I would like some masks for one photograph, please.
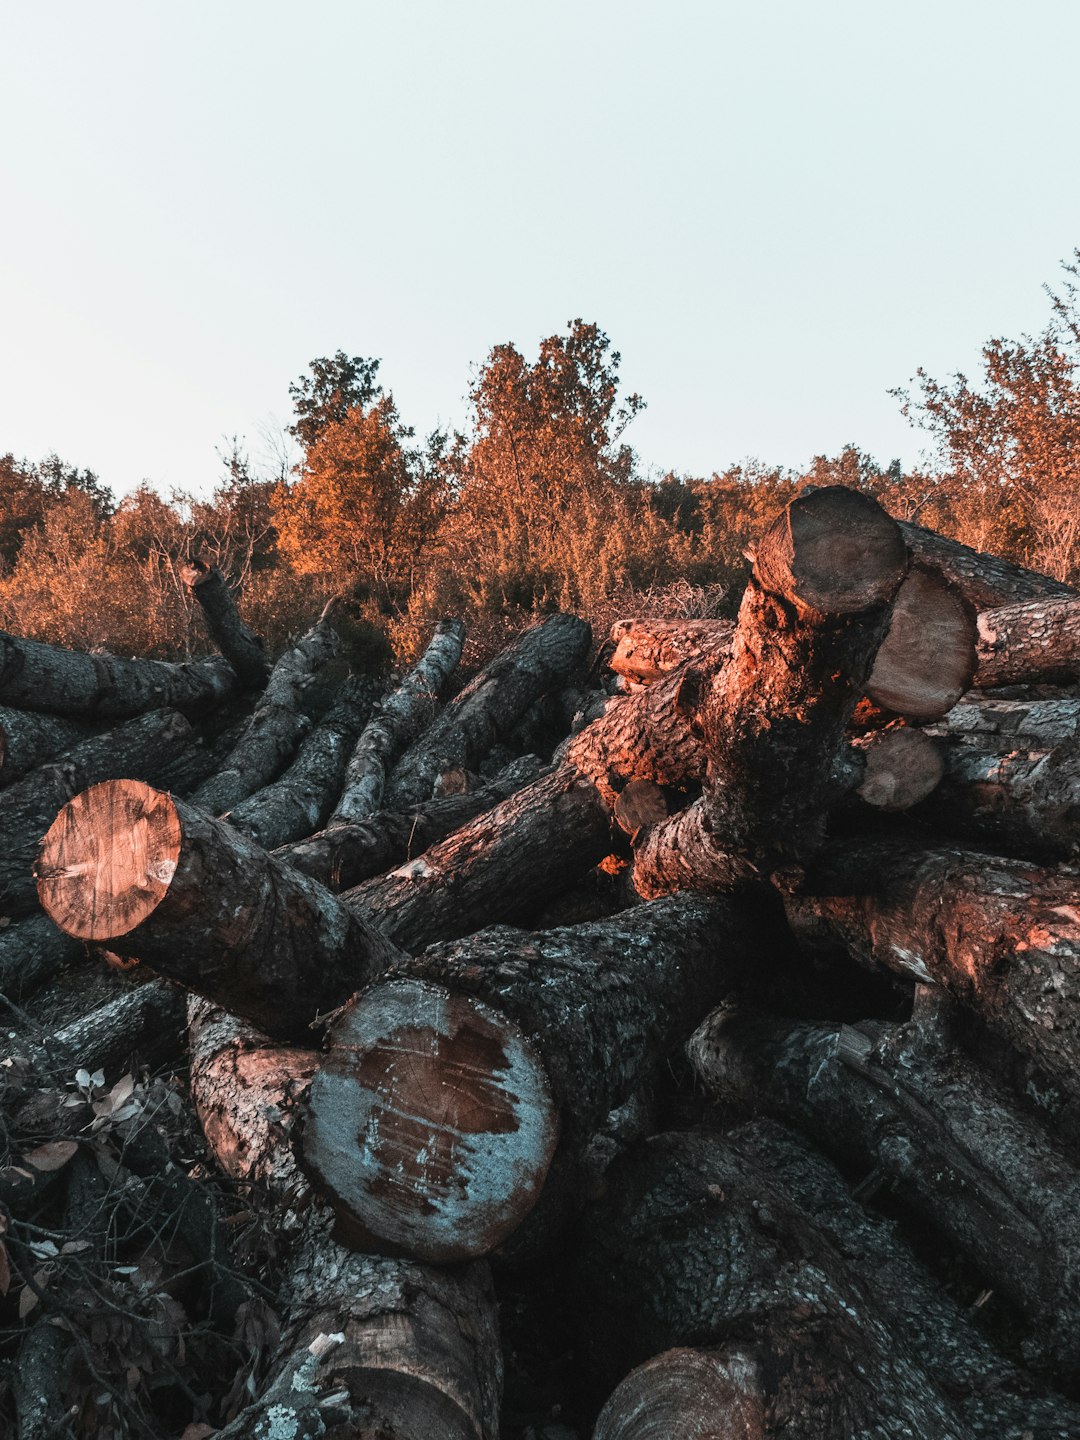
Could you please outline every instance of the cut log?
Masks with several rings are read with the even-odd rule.
[[[267,1033],[287,1037],[302,1035],[318,1016],[332,1010],[401,955],[391,943],[316,882],[268,854],[224,823],[139,781],[112,781],[86,790],[63,808],[45,837],[36,869],[42,908],[70,936],[102,944],[119,955],[136,957],[155,971],[245,1016]]]
[[[608,667],[617,674],[636,683],[650,683],[685,663],[722,663],[730,653],[735,628],[733,621],[720,619],[672,620],[634,619],[613,624],[609,640],[616,646]]]
[[[237,674],[222,656],[178,664],[148,660],[129,660],[105,654],[89,654],[73,651],[0,632],[0,703],[17,708],[87,718],[124,719],[167,706],[191,717],[210,711],[237,690]]]
[[[331,1215],[307,1191],[293,1164],[289,1134],[299,1099],[319,1058],[312,1051],[284,1050],[211,1008],[197,1002],[192,1009],[192,1088],[207,1137],[225,1171],[236,1179],[263,1181],[291,1214],[293,1237],[286,1263],[282,1297],[287,1322],[259,1399],[219,1433],[226,1440],[261,1440],[277,1434],[308,1440],[329,1434],[377,1437],[381,1440],[497,1440],[502,1379],[496,1302],[487,1268],[481,1261],[445,1270],[350,1252],[332,1237]]]
[[[191,726],[178,712],[165,710],[150,713],[105,734],[83,740],[59,760],[34,771],[0,793],[0,831],[4,842],[0,852],[0,912],[10,916],[25,915],[38,905],[32,868],[41,838],[59,810],[74,794],[98,782],[133,774],[156,780],[167,778],[167,768],[193,741]]]
[[[900,529],[914,557],[920,562],[937,570],[955,585],[979,611],[1045,596],[1070,596],[1078,593],[1071,586],[997,556],[981,552],[909,521],[899,521]]]
[[[578,1255],[580,1335],[594,1374],[608,1389],[633,1367],[672,1348],[718,1346],[704,1392],[716,1408],[713,1428],[698,1434],[760,1440],[780,1434],[826,1440],[872,1437],[876,1440],[903,1440],[932,1435],[937,1440],[971,1440],[965,1425],[829,1239],[718,1134],[657,1135],[638,1151],[615,1162],[608,1172],[606,1200],[591,1211]],[[683,1427],[682,1401],[690,1400],[687,1427],[696,1421],[700,1391],[682,1365],[672,1374],[669,1362],[659,1367],[651,1388],[640,1377],[605,1408],[602,1435],[694,1435]],[[640,1405],[655,1407],[646,1429]],[[698,1383],[710,1362],[705,1356],[698,1367]]]
[[[978,660],[974,684],[983,689],[994,687],[1050,681],[1071,683],[1080,678],[1080,598],[1051,598],[1033,600],[982,612],[978,618]]]
[[[827,1150],[880,1172],[899,1200],[919,1214],[971,1260],[991,1284],[1013,1299],[1047,1336],[1049,1352],[1066,1374],[1075,1374],[1080,1355],[1080,1173],[1035,1117],[1021,1113],[1005,1092],[955,1050],[922,1041],[917,1027],[805,1025],[728,1009],[714,1014],[695,1033],[688,1048],[693,1065],[708,1089],[725,1101],[789,1118],[808,1130]]]
[[[733,1440],[765,1440],[770,1433],[766,1418],[767,1394],[754,1355],[745,1349],[705,1350],[682,1347],[668,1350],[637,1367],[618,1385],[601,1412],[592,1433],[592,1440]]]
[[[912,567],[895,596],[888,631],[877,652],[865,692],[868,699],[886,712],[914,720],[935,720],[946,714],[972,685],[976,667],[976,611],[959,590],[934,569],[917,564]]]
[[[907,553],[898,527],[871,498],[843,487],[825,487],[795,498],[769,529],[758,547],[754,570],[740,608],[731,658],[714,682],[702,711],[710,771],[705,794],[686,810],[651,829],[636,852],[634,877],[639,893],[648,898],[689,886],[732,888],[811,854],[823,840],[825,815],[843,792],[836,779],[844,733],[888,625],[891,601],[906,571]]]
[[[342,789],[330,821],[331,825],[359,823],[380,810],[388,769],[434,718],[442,691],[460,658],[465,638],[465,627],[460,620],[444,620],[439,623],[423,656],[395,690],[381,701],[365,727],[349,760]]]
[[[389,778],[385,802],[388,808],[403,808],[430,799],[437,776],[453,766],[472,768],[502,736],[506,735],[540,694],[563,687],[588,650],[592,634],[587,623],[570,614],[556,614],[524,631],[508,648],[495,657],[443,711],[398,762]]]
[[[804,943],[845,948],[858,962],[937,984],[975,1012],[991,1030],[1031,1056],[1074,1097],[1080,1094],[1080,909],[1077,904],[1078,876],[1076,870],[1047,868],[958,848],[926,848],[900,838],[838,842],[815,861],[798,891],[785,897],[789,921]]]
[[[3,707],[0,711],[0,786],[6,786],[104,728],[103,724],[95,725],[90,722]]]
[[[11,1042],[11,1054],[20,1057],[43,1074],[70,1077],[79,1067],[91,1071],[100,1069],[112,1072],[133,1055],[153,1049],[160,1060],[178,1055],[184,1018],[184,998],[181,992],[160,981],[146,981],[123,991],[112,1000],[55,1031],[39,1043],[21,1037]]]
[[[599,1121],[643,1085],[717,995],[725,994],[770,943],[756,916],[723,899],[683,894],[592,924],[534,933],[499,927],[429,950],[350,1003],[331,1029],[328,1059],[313,1081],[303,1138],[305,1166],[323,1193],[366,1243],[442,1262],[483,1254],[499,1245],[520,1225],[540,1194],[560,1127],[570,1148],[586,1144]]]
[[[1080,698],[1035,699],[991,699],[972,694],[952,709],[939,723],[927,727],[927,734],[947,739],[952,745],[968,744],[985,753],[993,752],[1003,754],[1013,751],[1046,751],[1080,738]]]
[[[339,689],[336,701],[303,741],[295,760],[278,780],[254,793],[226,814],[230,824],[269,851],[316,832],[327,821],[341,786],[349,757],[371,710],[374,697],[373,683],[366,678],[349,677]]]
[[[923,731],[902,727],[875,732],[854,742],[854,747],[863,762],[862,776],[855,793],[862,802],[876,809],[896,812],[910,809],[935,791],[944,776],[946,767],[941,745]]]
[[[431,800],[403,812],[382,809],[362,822],[335,825],[275,850],[276,855],[336,892],[351,887],[409,861],[536,779],[544,768],[535,756],[524,756],[478,791]]]
[[[304,707],[304,693],[320,671],[339,651],[341,642],[334,624],[342,609],[341,600],[330,600],[316,625],[277,661],[259,703],[239,740],[219,771],[192,795],[193,802],[210,814],[223,814],[280,774],[311,724]]]
[[[262,640],[252,632],[239,615],[232,592],[218,568],[196,557],[181,568],[182,578],[200,607],[214,643],[232,666],[244,688],[254,690],[263,690],[269,678],[270,667]]]

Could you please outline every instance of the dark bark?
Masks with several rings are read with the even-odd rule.
[[[948,739],[951,743],[970,745],[985,753],[1007,754],[1012,751],[1047,751],[1080,738],[1080,698],[1028,699],[991,699],[972,694],[952,709],[940,722],[926,729],[930,735]]]
[[[297,1036],[401,955],[382,935],[317,883],[199,810],[138,782],[116,781],[87,790],[64,807],[44,840],[37,869],[42,907],[64,933],[101,944],[119,955],[137,957],[160,974],[221,1003],[276,1036]]]
[[[62,806],[75,794],[95,783],[132,774],[154,780],[167,778],[167,768],[192,742],[192,729],[178,712],[165,710],[144,715],[102,735],[83,740],[60,759],[34,771],[0,793],[0,833],[5,841],[0,849],[0,913],[10,916],[25,915],[38,907],[33,868],[40,840]]]
[[[211,636],[215,644],[234,669],[245,689],[262,690],[267,683],[271,670],[263,641],[251,631],[239,615],[233,594],[217,567],[197,558],[183,567],[182,577],[201,609]]]
[[[0,786],[6,786],[85,739],[101,731],[105,725],[4,707],[0,711]]]
[[[972,685],[976,667],[976,610],[960,591],[937,571],[916,562],[909,571],[896,594],[886,635],[877,652],[865,691],[866,697],[886,712],[914,720],[935,720],[946,714]]]
[[[612,628],[609,639],[616,646],[608,667],[617,674],[635,683],[648,684],[686,663],[715,665],[724,663],[730,653],[735,628],[732,621],[721,619],[634,619],[617,622]]]
[[[349,760],[341,792],[330,821],[331,825],[359,823],[380,810],[385,787],[387,771],[432,720],[437,712],[439,697],[460,658],[465,638],[465,626],[458,620],[440,621],[424,654],[398,687],[381,701],[365,727]]]
[[[1080,1361],[1080,1173],[1040,1123],[1022,1112],[1000,1087],[955,1050],[922,1038],[918,1027],[804,1025],[748,1013],[719,1011],[700,1027],[688,1046],[692,1062],[707,1087],[726,1101],[768,1111],[799,1123],[828,1151],[881,1172],[898,1200],[922,1216],[974,1263],[990,1283],[1014,1300],[1047,1336],[1050,1355],[1070,1375]]]
[[[323,1193],[368,1241],[440,1261],[481,1254],[501,1244],[527,1216],[539,1195],[559,1131],[572,1151],[586,1144],[600,1119],[644,1085],[716,997],[725,994],[772,943],[758,916],[724,899],[684,893],[596,923],[537,933],[498,927],[429,950],[350,1003],[332,1027],[328,1059],[313,1081],[304,1135],[305,1164]]]
[[[0,632],[0,703],[18,708],[86,718],[124,719],[167,706],[191,717],[208,712],[237,690],[237,676],[226,660],[220,656],[179,664],[148,660],[129,660],[105,654],[89,655]]]
[[[40,1041],[16,1039],[11,1050],[44,1074],[62,1074],[67,1078],[78,1068],[113,1071],[137,1053],[153,1050],[159,1059],[178,1055],[184,1018],[184,998],[181,992],[160,981],[147,981],[122,991],[116,998],[62,1027]]]
[[[900,527],[906,542],[917,560],[936,569],[955,585],[979,611],[1044,596],[1068,596],[1077,594],[1073,587],[999,557],[981,552],[909,521],[900,521]]]
[[[84,944],[62,933],[47,916],[39,914],[29,916],[0,930],[0,997],[19,1003],[50,980],[66,965],[79,958],[84,952]]]
[[[453,766],[473,767],[499,739],[507,734],[536,699],[549,690],[562,688],[588,652],[591,636],[589,625],[570,614],[556,614],[524,631],[512,645],[495,657],[443,711],[398,762],[388,780],[385,802],[388,808],[401,808],[430,799],[437,776]]]
[[[1075,682],[1080,676],[1080,598],[1058,597],[1032,600],[982,612],[978,618],[978,661],[974,684],[983,689],[994,687],[1050,681]]]

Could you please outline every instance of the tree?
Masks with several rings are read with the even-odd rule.
[[[310,374],[304,375],[288,387],[296,418],[294,424],[286,428],[308,452],[330,424],[342,421],[350,409],[369,407],[383,392],[375,379],[381,362],[377,359],[349,356],[339,349],[331,358],[317,358],[310,363]]]

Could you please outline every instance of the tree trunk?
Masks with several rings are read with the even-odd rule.
[[[341,644],[334,622],[340,613],[341,601],[331,599],[316,625],[278,660],[253,715],[223,767],[192,795],[193,803],[210,814],[223,814],[275,778],[288,762],[311,723],[303,705],[304,693],[320,670],[337,654]]]
[[[341,787],[349,757],[371,710],[375,691],[370,679],[350,676],[339,689],[336,701],[303,742],[295,760],[279,779],[257,791],[227,813],[230,824],[269,851],[316,832],[326,822]]]
[[[480,1255],[500,1245],[520,1225],[540,1194],[560,1129],[571,1150],[586,1144],[599,1120],[642,1086],[713,1001],[731,986],[771,943],[754,916],[722,899],[684,893],[593,924],[535,933],[497,927],[429,950],[350,1003],[332,1028],[329,1055],[313,1082],[304,1130],[304,1163],[320,1190],[366,1242],[441,1262]]]
[[[47,761],[65,752],[81,741],[102,731],[103,725],[4,707],[0,711],[0,786],[7,786]]]
[[[182,567],[182,577],[201,609],[212,639],[222,654],[231,664],[245,689],[262,690],[269,680],[270,668],[263,642],[248,628],[239,615],[232,592],[217,567],[197,558]]]
[[[1033,600],[984,611],[978,617],[978,661],[974,684],[981,688],[1054,681],[1075,682],[1080,676],[1080,599],[1065,597]]]
[[[635,619],[615,622],[608,640],[616,646],[608,667],[617,674],[640,685],[652,683],[668,672],[688,662],[697,665],[705,664],[713,668],[724,662],[730,653],[735,628],[732,621],[721,619]]]
[[[1073,587],[999,557],[981,552],[909,521],[899,521],[900,529],[914,557],[920,562],[937,570],[955,585],[978,611],[1045,596],[1069,596],[1077,594]]]
[[[976,610],[957,588],[936,570],[917,563],[911,568],[897,592],[887,633],[877,652],[865,691],[866,698],[888,713],[914,720],[935,720],[946,714],[971,686],[976,668]]]
[[[160,974],[225,1005],[272,1035],[298,1036],[401,955],[381,934],[317,883],[267,854],[226,824],[139,781],[111,781],[81,793],[62,810],[43,841],[37,868],[41,904],[52,920],[68,935],[102,944],[119,955],[136,957]]]
[[[495,657],[441,713],[396,765],[387,784],[386,807],[399,809],[431,799],[436,778],[444,771],[455,766],[470,768],[489,751],[493,743],[510,731],[535,699],[553,688],[562,688],[588,651],[591,635],[588,625],[573,615],[557,614],[523,632],[512,645]]]
[[[905,1440],[932,1435],[935,1440],[970,1440],[967,1428],[828,1239],[718,1134],[662,1134],[610,1167],[605,1200],[591,1212],[578,1257],[580,1332],[593,1372],[608,1388],[634,1366],[675,1347],[720,1347],[710,1358],[665,1357],[650,1375],[632,1377],[606,1405],[596,1436],[746,1436],[750,1440],[787,1436],[803,1440]],[[694,1431],[701,1413],[700,1396],[712,1411],[713,1427]]]
[[[1054,1361],[1073,1375],[1080,1360],[1080,1173],[1037,1120],[1021,1112],[998,1086],[956,1051],[920,1038],[917,1026],[890,1027],[871,1022],[845,1027],[806,1025],[727,1010],[711,1016],[692,1038],[688,1051],[699,1076],[714,1094],[745,1107],[768,1110],[806,1128],[825,1149],[878,1171],[899,1198],[970,1258],[989,1282],[1011,1298],[1046,1335]]]
[[[319,1060],[315,1052],[283,1049],[199,1001],[192,1007],[192,1088],[208,1140],[227,1174],[239,1180],[262,1180],[292,1213],[293,1238],[285,1264],[283,1292],[286,1325],[260,1398],[219,1433],[226,1440],[260,1440],[279,1433],[295,1440],[312,1440],[328,1434],[378,1437],[382,1440],[497,1440],[502,1379],[496,1303],[486,1265],[478,1262],[445,1270],[350,1252],[332,1237],[331,1216],[307,1190],[293,1163],[289,1133],[298,1102]]]
[[[0,793],[0,833],[5,841],[0,851],[0,913],[10,916],[25,915],[38,907],[33,868],[41,838],[59,810],[74,795],[92,784],[130,774],[162,779],[168,766],[192,741],[192,729],[178,712],[165,710],[144,715],[112,731],[82,741],[60,759],[33,772]]]
[[[423,656],[398,687],[381,701],[361,734],[348,764],[342,790],[330,821],[331,825],[359,823],[379,811],[385,787],[387,770],[433,719],[437,710],[440,695],[460,658],[465,638],[465,627],[460,620],[440,621]]]
[[[838,842],[811,867],[800,890],[784,898],[789,920],[798,937],[811,944],[842,946],[861,964],[889,969],[913,979],[938,984],[979,1015],[991,1030],[1034,1058],[1071,1096],[1080,1096],[1080,914],[1076,902],[1077,878],[1075,871],[1041,868],[1027,862],[939,846],[929,850],[904,839],[888,839]]]
[[[524,756],[479,790],[435,799],[405,811],[380,810],[362,822],[338,824],[276,849],[275,855],[335,891],[346,889],[408,862],[537,778],[543,768],[535,756]]]
[[[123,719],[164,707],[176,709],[190,717],[212,710],[236,690],[238,677],[225,659],[220,656],[179,664],[148,660],[129,660],[105,654],[89,655],[0,632],[0,701],[6,706],[86,718]]]

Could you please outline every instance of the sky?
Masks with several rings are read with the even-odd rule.
[[[0,450],[35,459],[54,451],[125,493],[143,480],[205,494],[222,473],[216,452],[238,434],[257,459],[290,418],[288,386],[314,358],[338,351],[382,357],[381,377],[418,433],[467,420],[470,379],[493,345],[511,340],[527,354],[576,315],[600,324],[622,355],[621,376],[649,405],[627,434],[648,471],[706,474],[750,457],[795,467],[854,442],[880,459],[916,463],[926,443],[887,393],[916,372],[974,374],[986,339],[1041,329],[1049,313],[1042,287],[1080,244],[1080,110],[1074,89],[1080,9],[1072,0],[907,0],[902,4],[775,0],[646,3],[311,0],[189,0],[181,6],[141,0],[0,0]]]

